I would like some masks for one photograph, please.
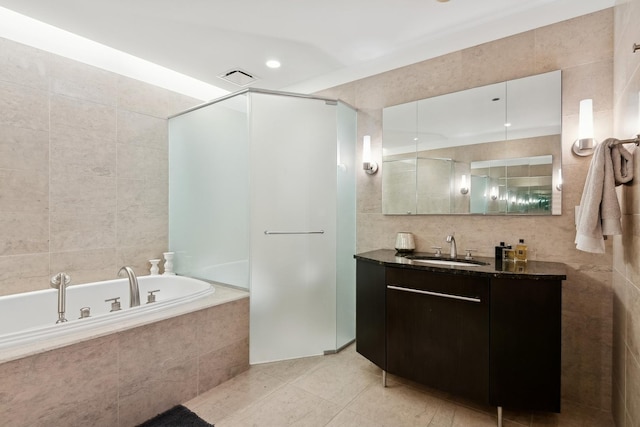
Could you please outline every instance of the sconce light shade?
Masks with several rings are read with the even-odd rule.
[[[371,146],[371,141],[369,135],[365,135],[363,138],[363,149],[362,153],[363,163],[363,168],[366,172],[366,173],[371,175],[376,173],[378,169],[378,166],[376,162],[372,161]]]
[[[461,177],[461,181],[460,192],[461,194],[466,195],[469,191],[469,187],[467,183],[467,179],[466,175],[463,174]]]
[[[498,199],[498,188],[495,186],[493,186],[490,193],[490,199],[494,201]]]
[[[562,178],[562,172],[560,168],[558,171],[558,175],[557,179],[556,188],[558,191],[562,191],[562,183],[563,185]]]
[[[572,149],[575,154],[579,156],[588,156],[592,155],[597,143],[594,138],[593,113],[593,108],[592,99],[585,99],[580,101],[578,138],[574,143]]]

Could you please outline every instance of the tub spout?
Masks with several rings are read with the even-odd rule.
[[[66,305],[66,288],[70,281],[70,276],[65,273],[61,272],[52,277],[50,282],[52,287],[58,289],[58,319],[55,324],[62,323],[68,321],[65,317]]]
[[[137,278],[133,270],[129,266],[124,266],[119,270],[118,275],[120,277],[123,271],[127,274],[129,282],[130,294],[130,307],[135,307],[140,305],[140,301],[139,288]]]

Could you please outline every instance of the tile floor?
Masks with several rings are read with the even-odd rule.
[[[382,387],[381,370],[355,351],[355,345],[351,345],[338,354],[299,359],[252,366],[249,370],[184,404],[204,419],[218,427],[262,426],[269,427],[302,426],[355,427],[394,427],[417,426],[442,427],[496,427],[496,408],[481,406],[429,388],[389,375],[386,388]],[[563,402],[562,414],[513,412],[505,408],[503,425],[507,427],[542,426],[608,427],[614,425],[610,414]]]

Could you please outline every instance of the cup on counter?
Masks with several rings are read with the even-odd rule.
[[[414,236],[409,232],[399,232],[396,237],[395,248],[397,252],[404,253],[409,253],[415,251],[415,243]]]

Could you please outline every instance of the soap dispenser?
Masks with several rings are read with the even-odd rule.
[[[515,252],[515,260],[517,261],[526,262],[527,260],[527,246],[524,242],[524,239],[519,239],[519,243],[516,245]]]

